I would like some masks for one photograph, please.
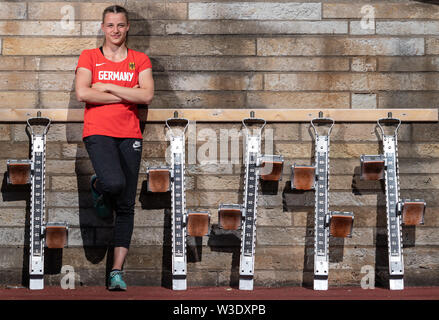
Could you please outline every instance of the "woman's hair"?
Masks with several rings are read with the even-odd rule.
[[[122,13],[125,15],[127,22],[128,23],[129,23],[128,12],[124,7],[117,5],[113,5],[104,9],[102,18],[102,22],[104,22],[105,16],[108,13]]]

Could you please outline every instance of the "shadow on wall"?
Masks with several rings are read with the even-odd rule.
[[[163,193],[153,193],[147,191],[147,181],[143,181],[140,193],[140,201],[142,209],[146,210],[159,209],[163,209],[164,211],[163,227],[162,250],[162,262],[161,285],[166,288],[172,288],[171,274],[172,266],[172,249],[171,245],[172,241],[171,218],[172,217],[171,206],[172,196],[170,191]]]
[[[208,245],[213,252],[224,252],[232,254],[232,263],[230,267],[230,277],[227,285],[233,288],[237,289],[239,286],[239,276],[240,258],[241,238],[241,234],[240,230],[234,231],[224,230],[220,228],[218,224],[213,224],[211,228],[210,235],[208,241]],[[219,284],[221,286],[221,279]]]
[[[8,185],[7,180],[7,172],[5,172],[3,178],[1,187],[2,199],[3,202],[25,201],[26,205],[25,209],[24,220],[23,259],[22,270],[21,285],[25,287],[29,287],[29,265],[30,261],[29,257],[30,251],[30,202],[31,190],[30,185],[18,186]],[[45,268],[46,271],[46,265]]]
[[[414,0],[414,2],[420,2],[432,4],[438,4],[439,6],[439,0]]]
[[[367,181],[361,180],[361,166],[354,167],[354,173],[352,179],[352,191],[354,195],[362,196],[363,195],[370,195],[377,194],[375,228],[374,232],[375,238],[375,281],[374,286],[384,288],[388,287],[389,277],[387,247],[387,226],[386,207],[385,184],[384,180],[372,181]],[[377,137],[377,141],[380,145],[379,150],[379,154],[383,154],[381,138],[377,130],[378,126],[375,126],[375,133]],[[360,158],[358,158],[358,162],[360,163]]]
[[[293,221],[294,219],[294,212],[306,212],[306,227],[303,259],[302,278],[301,287],[312,288],[313,286],[313,274],[314,262],[313,258],[314,246],[314,242],[313,238],[314,232],[314,210],[312,209],[314,202],[314,192],[297,190],[292,189],[291,185],[291,181],[286,181],[282,194],[283,212],[287,212],[289,211],[293,213]],[[297,164],[301,164],[298,161]]]

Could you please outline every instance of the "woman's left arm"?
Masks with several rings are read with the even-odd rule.
[[[153,98],[154,94],[154,83],[152,75],[152,70],[153,69],[149,68],[139,73],[139,87],[130,88],[124,87],[109,83],[97,83],[93,84],[93,87],[104,91],[112,94],[121,98],[125,101],[136,104],[150,104]]]

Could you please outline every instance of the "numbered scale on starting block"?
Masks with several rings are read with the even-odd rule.
[[[362,155],[360,159],[361,161],[361,180],[385,180],[386,203],[387,223],[387,231],[389,267],[389,288],[392,290],[400,290],[404,289],[404,273],[403,250],[402,225],[413,226],[423,224],[426,204],[423,199],[408,200],[410,199],[400,200],[400,193],[399,175],[398,160],[398,147],[397,140],[398,130],[401,124],[401,120],[392,117],[390,112],[387,118],[378,119],[377,123],[382,135],[384,155]]]
[[[329,261],[329,236],[338,237],[351,237],[354,216],[352,212],[329,212],[329,156],[330,136],[334,123],[334,119],[324,118],[320,112],[319,117],[310,121],[315,134],[315,166],[293,164],[292,168],[291,189],[301,191],[314,190],[315,194],[314,265],[314,290],[328,290]]]
[[[51,120],[40,116],[41,112],[38,112],[38,117],[27,119],[27,125],[26,129],[29,129],[31,134],[31,160],[7,160],[7,182],[9,186],[16,186],[31,185],[30,212],[30,224],[29,277],[30,281],[29,286],[30,290],[44,289],[44,249],[46,245],[49,248],[62,248],[67,245],[67,238],[68,226],[64,223],[45,223],[45,158],[46,136],[50,126]],[[42,132],[36,131],[42,128]]]
[[[172,235],[172,290],[187,290],[187,271],[186,240],[186,236],[197,237],[207,236],[209,234],[210,214],[208,211],[197,212],[186,209],[185,182],[185,133],[190,120],[179,118],[176,111],[174,117],[167,120],[166,125],[169,131],[170,137],[171,163],[170,167],[161,166],[147,168],[147,192],[171,192],[171,207],[172,215],[171,219]],[[175,128],[183,126],[183,129],[179,132]]]
[[[221,204],[218,211],[219,223],[220,228],[227,230],[241,230],[241,248],[240,252],[239,285],[239,290],[253,290],[256,230],[257,209],[258,195],[258,187],[259,181],[280,181],[283,168],[283,158],[278,155],[261,155],[261,135],[266,123],[265,119],[260,119],[254,118],[254,112],[251,112],[250,117],[243,119],[245,145],[244,152],[245,175],[243,204]],[[250,134],[250,126],[256,126]]]

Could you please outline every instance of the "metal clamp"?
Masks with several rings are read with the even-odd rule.
[[[377,124],[381,131],[383,135],[383,136],[387,135],[383,126],[385,125],[389,126],[396,125],[396,128],[395,128],[393,133],[392,136],[397,136],[397,134],[401,124],[401,120],[396,118],[393,118],[391,112],[389,112],[387,118],[381,118],[377,120]]]
[[[178,113],[176,110],[174,113],[174,117],[170,118],[168,118],[165,122],[166,127],[168,128],[171,133],[172,136],[174,136],[172,127],[175,127],[179,125],[180,124],[184,124],[183,134],[185,134],[186,131],[189,123],[189,120],[185,118],[180,118],[178,117]]]
[[[254,115],[255,115],[254,111],[251,111],[250,113],[250,117],[248,118],[244,118],[242,121],[243,127],[248,133],[249,125],[254,124],[262,124],[260,128],[258,128],[259,130],[258,135],[260,135],[266,124],[266,120],[261,118],[255,118]]]
[[[37,117],[35,117],[27,119],[27,127],[30,128],[31,132],[31,135],[34,135],[35,133],[33,129],[34,126],[43,126],[45,127],[43,132],[42,135],[46,135],[48,131],[51,124],[51,119],[50,119],[46,117],[41,117],[41,113],[39,110],[37,113]]]
[[[311,120],[311,125],[314,131],[316,136],[330,136],[333,127],[335,123],[335,121],[331,118],[329,118],[323,117],[323,112],[320,111],[319,113],[319,117]],[[327,134],[319,134],[317,128],[318,123],[323,125],[328,124],[330,125],[328,130]]]

